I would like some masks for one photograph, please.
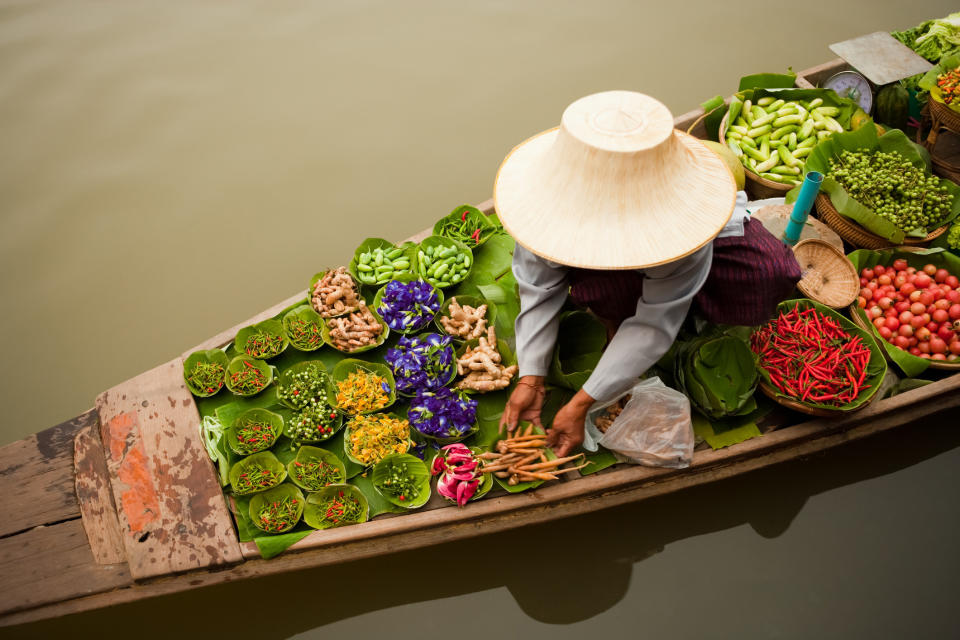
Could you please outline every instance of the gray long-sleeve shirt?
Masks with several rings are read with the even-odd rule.
[[[694,297],[706,281],[712,261],[713,244],[709,243],[697,252],[677,261],[638,271],[644,275],[643,293],[637,302],[636,313],[621,324],[594,371],[582,389],[598,402],[608,401],[630,388],[637,378],[665,354],[675,339]],[[516,343],[520,376],[531,375],[545,376],[548,371],[559,328],[558,314],[566,299],[569,286],[567,278],[568,267],[543,259],[517,244],[513,260],[513,272],[519,286],[521,310],[516,320]],[[735,213],[721,235],[742,235],[743,218],[746,214],[746,194],[739,191]]]

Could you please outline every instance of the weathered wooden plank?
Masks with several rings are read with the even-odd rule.
[[[0,539],[0,615],[106,591],[133,583],[126,564],[102,565],[95,562],[79,518],[58,524],[36,528],[18,535]]]
[[[82,522],[95,561],[100,564],[116,564],[126,562],[121,535],[102,443],[99,436],[99,429],[87,426],[78,433],[74,441],[74,449],[75,487],[82,517]]]
[[[118,515],[123,543],[131,574],[137,579],[182,572],[190,569],[227,564],[241,560],[235,530],[211,461],[207,455],[199,433],[199,417],[193,400],[183,381],[181,359],[177,358],[101,394],[95,402],[101,418],[101,435]]]
[[[5,515],[0,521],[0,537],[38,526],[78,517],[80,513],[74,491],[73,470],[73,438],[82,429],[97,423],[96,411],[91,410],[73,419],[24,439],[0,448],[0,482],[4,488],[0,493],[0,511]]]

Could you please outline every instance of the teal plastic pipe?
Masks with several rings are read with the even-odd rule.
[[[799,239],[804,225],[808,217],[810,210],[824,178],[822,172],[810,171],[806,175],[791,214],[782,239],[788,246],[793,246]]]

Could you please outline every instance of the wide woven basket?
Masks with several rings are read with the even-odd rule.
[[[768,180],[751,171],[748,166],[744,165],[746,185],[745,189],[750,196],[752,200],[759,200],[778,197],[784,197],[787,192],[793,189],[793,185],[784,184]],[[728,122],[729,110],[720,123],[719,134],[720,144],[724,144]]]
[[[850,414],[861,410],[872,402],[876,394],[859,406],[853,409],[843,409],[831,410],[818,407],[811,407],[801,402],[786,398],[777,395],[777,391],[772,387],[761,380],[758,386],[762,392],[775,402],[789,409],[802,413],[819,417],[837,417],[843,415]]]
[[[870,323],[863,318],[857,311],[856,302],[849,307],[848,315],[853,323],[865,330],[870,331],[876,341],[884,351],[884,355],[888,360],[892,360],[883,345],[883,339],[879,336]],[[960,371],[960,362],[952,362],[929,360],[929,367],[935,369],[953,371]],[[901,251],[906,248],[900,248]]]
[[[821,193],[816,196],[815,207],[819,218],[839,235],[848,243],[858,248],[873,249],[880,249],[892,246],[890,241],[867,230],[838,212],[827,195]],[[923,238],[906,238],[902,241],[907,245],[926,245],[947,231],[949,225],[945,225],[936,229]]]
[[[810,238],[799,242],[792,249],[804,275],[796,286],[805,296],[832,308],[838,309],[849,306],[856,300],[860,287],[860,283],[856,269],[847,257],[834,246],[823,240]]]

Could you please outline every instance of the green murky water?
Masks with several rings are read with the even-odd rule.
[[[6,2],[0,5],[0,279],[4,417],[0,442],[12,442],[88,409],[97,393],[161,362],[303,288],[312,272],[347,260],[354,245],[370,234],[399,239],[417,232],[460,203],[487,199],[501,157],[523,138],[557,123],[565,104],[586,93],[613,88],[637,89],[659,97],[677,114],[730,89],[745,72],[809,67],[832,57],[826,45],[867,32],[905,27],[956,9],[949,3],[810,2],[766,10],[756,3],[547,2],[200,2]],[[634,637],[945,637],[957,632],[951,609],[958,587],[958,435],[944,426],[924,423],[821,457],[604,513],[360,563],[212,588],[6,631],[3,636],[130,635],[125,626],[145,624],[138,637],[168,637],[189,628],[208,637],[224,632],[262,638],[400,635],[563,638],[601,632]],[[479,560],[477,570],[460,574],[449,567],[460,558]],[[249,603],[263,597],[277,610],[253,614]]]

